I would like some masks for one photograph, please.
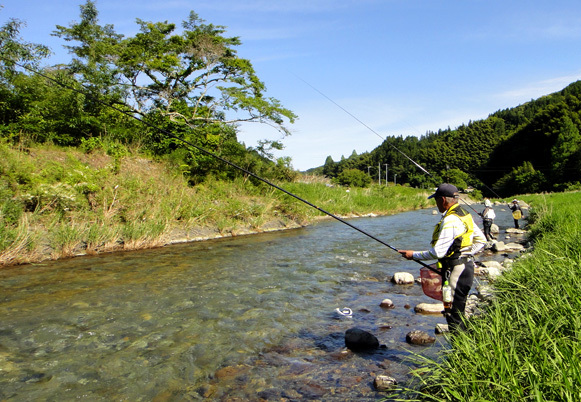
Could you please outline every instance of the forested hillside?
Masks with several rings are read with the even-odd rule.
[[[368,174],[368,167],[386,166],[390,180],[415,186],[431,186],[443,181],[451,181],[464,188],[471,186],[481,189],[484,194],[508,196],[514,194],[545,191],[559,191],[578,187],[581,179],[581,81],[576,81],[560,91],[509,109],[496,111],[486,119],[470,122],[457,128],[429,132],[420,138],[414,137],[388,137],[379,147],[368,153],[355,155],[337,162],[328,157],[324,165],[315,170],[331,177],[338,177],[344,170],[357,169]],[[424,173],[401,153],[408,156],[429,171],[431,176]]]

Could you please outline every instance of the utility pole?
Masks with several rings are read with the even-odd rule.
[[[385,166],[385,183],[387,187],[388,184],[388,164],[384,164]]]
[[[381,165],[379,162],[378,167],[378,183],[380,186],[381,182]]]
[[[368,174],[370,177],[370,170],[371,166],[368,166]]]
[[[394,174],[394,185],[398,184],[397,183],[396,181],[397,175],[397,174]]]

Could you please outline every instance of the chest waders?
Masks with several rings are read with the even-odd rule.
[[[463,318],[467,299],[469,293],[473,282],[473,268],[472,261],[465,257],[461,257],[461,250],[470,249],[472,242],[472,235],[474,231],[474,224],[470,214],[457,204],[455,204],[447,210],[443,218],[435,227],[432,239],[432,247],[436,244],[442,229],[442,223],[447,216],[454,215],[458,217],[462,222],[464,226],[464,232],[456,236],[444,257],[438,260],[438,265],[441,269],[443,283],[448,280],[453,290],[453,299],[452,306],[444,309],[444,314],[450,331],[455,331],[456,329],[465,327]]]

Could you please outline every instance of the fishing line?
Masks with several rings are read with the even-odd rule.
[[[64,88],[71,90],[84,96],[90,97],[100,104],[115,110],[142,123],[147,126],[183,143],[199,151],[243,172],[268,185],[308,205],[365,235],[391,249],[398,252],[398,249],[341,218],[321,208],[306,200],[242,167],[224,158],[175,135],[168,131],[142,119],[127,111],[123,110],[100,99],[91,93],[87,93],[71,86],[63,83],[49,76],[27,66],[14,62],[14,64],[46,79]],[[420,261],[414,260],[423,266],[435,272],[439,272],[432,267]]]
[[[484,182],[480,181],[477,177],[472,174],[468,173],[471,176],[475,179],[477,180],[485,187],[491,192],[499,199],[503,199],[504,201],[504,198],[502,197],[494,191],[491,187],[487,186]],[[503,202],[507,204],[505,205],[510,208],[511,207],[510,203],[507,202]]]
[[[380,138],[381,138],[385,143],[386,139],[358,118],[336,102],[332,99],[302,78],[296,75],[296,77],[331,102],[369,130]],[[434,177],[431,173],[424,168],[418,163],[394,145],[388,142],[388,146],[389,145],[414,164],[418,168],[429,176]],[[460,198],[461,201],[476,213],[478,213],[465,199]]]
[[[320,94],[338,107],[346,113],[384,141],[387,140],[379,134],[374,130],[358,118],[325,94],[306,81],[300,77],[295,75],[299,79],[309,86],[314,90]],[[420,165],[406,154],[394,145],[392,144],[388,144],[410,161],[429,176],[433,176],[429,172]]]

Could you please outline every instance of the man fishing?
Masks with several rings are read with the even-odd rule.
[[[464,328],[463,317],[468,296],[473,283],[474,271],[473,255],[482,249],[486,242],[486,238],[478,226],[474,224],[472,216],[458,204],[459,195],[456,186],[444,182],[437,189],[435,193],[427,198],[434,198],[438,209],[442,214],[442,218],[435,227],[432,237],[431,248],[425,251],[397,250],[403,257],[409,260],[422,260],[437,259],[440,270],[444,281],[448,280],[453,292],[452,308],[445,308],[444,313],[450,331],[454,331],[459,328]]]

